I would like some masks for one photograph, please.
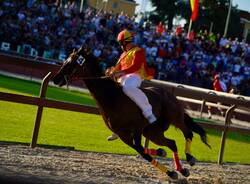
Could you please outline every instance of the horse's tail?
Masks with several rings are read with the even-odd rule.
[[[184,113],[184,119],[185,123],[187,126],[189,128],[194,132],[200,135],[200,137],[203,143],[206,144],[211,150],[211,146],[208,144],[207,135],[205,131],[201,126],[194,122],[192,118],[186,113]]]

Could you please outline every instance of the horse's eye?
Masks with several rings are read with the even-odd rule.
[[[82,66],[85,61],[85,58],[81,55],[80,55],[77,60],[76,60],[79,65]]]

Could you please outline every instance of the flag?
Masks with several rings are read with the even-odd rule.
[[[198,16],[199,2],[199,0],[190,0],[190,3],[192,12],[191,19],[192,21],[196,21],[196,20]]]

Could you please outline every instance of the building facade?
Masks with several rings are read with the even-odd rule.
[[[244,39],[246,39],[249,44],[250,42],[250,13],[246,11],[242,11],[241,9],[240,14],[241,22],[243,25],[243,35],[242,35]]]
[[[138,4],[133,0],[87,0],[87,5],[98,10],[111,11],[115,14],[119,14],[122,12],[130,17],[134,16],[135,12],[135,9]]]

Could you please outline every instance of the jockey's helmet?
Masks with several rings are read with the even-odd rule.
[[[125,29],[119,33],[117,37],[117,41],[120,42],[132,42],[134,38],[134,37],[133,33],[130,32],[126,29]]]

